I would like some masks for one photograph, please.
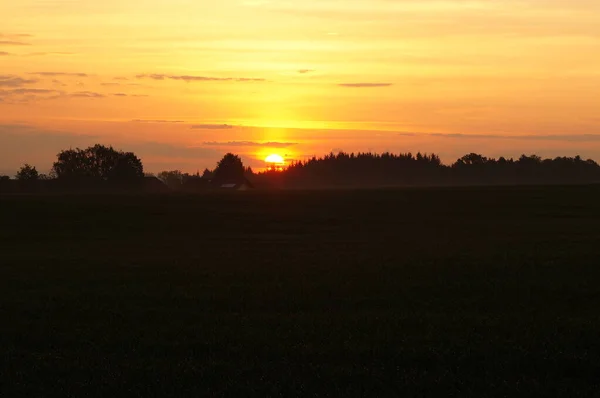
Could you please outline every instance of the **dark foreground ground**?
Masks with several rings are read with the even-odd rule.
[[[555,187],[306,192],[259,192],[218,196],[0,197],[0,396],[180,396],[467,396],[471,397],[596,396],[600,388],[600,187]]]

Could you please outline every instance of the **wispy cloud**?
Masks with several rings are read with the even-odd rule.
[[[38,56],[57,55],[73,55],[76,53],[66,52],[32,52],[34,53],[25,54],[28,56]]]
[[[232,77],[228,77],[224,78],[220,77],[196,76],[188,75],[176,75],[154,74],[140,74],[135,77],[141,79],[166,80],[166,79],[183,81],[188,82],[254,82],[263,82],[267,80],[260,78]]]
[[[68,86],[61,81],[56,79],[52,79],[51,83],[64,87]]]
[[[297,71],[298,73],[302,74],[306,74],[314,72],[314,70],[310,69],[301,69]]]
[[[536,141],[551,141],[574,142],[600,142],[600,134],[579,134],[569,135],[565,134],[559,135],[521,135],[475,134],[464,134],[458,133],[454,134],[450,133],[446,134],[442,133],[421,133],[403,132],[397,134],[401,136],[414,137],[429,137],[453,139],[458,139],[471,140],[475,139],[494,140],[513,140]]]
[[[178,120],[171,120],[151,119],[133,119],[135,120],[131,120],[131,122],[138,123],[184,123],[184,121]]]
[[[48,89],[30,88],[16,88],[18,89],[4,90],[0,90],[0,96],[20,95],[27,94],[50,94],[58,92],[57,90]]]
[[[207,146],[230,147],[260,147],[283,148],[289,147],[299,144],[292,142],[263,142],[265,143],[250,141],[230,141],[228,142],[204,142],[203,145]]]
[[[338,85],[342,87],[353,88],[369,88],[384,87],[388,87],[394,85],[391,83],[342,83]]]
[[[9,75],[0,75],[0,87],[20,87],[27,84],[33,84],[38,82],[38,80],[34,79],[25,79],[20,77]]]
[[[1,51],[0,52],[0,56],[9,56],[13,54],[7,52]]]
[[[105,83],[101,83],[101,86],[111,87],[128,86],[140,86],[140,84],[132,83],[127,83],[109,82],[103,82]]]
[[[6,103],[25,103],[34,102],[38,100],[47,100],[59,97],[65,93],[57,90],[40,88],[12,88],[14,89],[0,90],[0,98]]]
[[[106,95],[100,93],[87,91],[82,91],[78,92],[71,93],[67,96],[78,98],[104,98],[105,96]]]
[[[114,93],[111,95],[118,97],[126,97],[129,96],[125,93]]]
[[[234,128],[234,126],[226,124],[197,124],[191,126],[191,129],[195,129],[216,130],[223,130],[230,129]]]
[[[35,75],[47,77],[57,77],[61,76],[80,77],[88,77],[89,75],[85,73],[81,73],[75,72],[76,73],[70,72],[33,72],[35,73],[30,73],[31,75]]]
[[[6,34],[0,33],[0,39],[11,39],[30,38],[34,36],[30,34]]]
[[[0,47],[1,45],[12,46],[29,46],[30,44],[25,42],[12,40],[0,40]]]

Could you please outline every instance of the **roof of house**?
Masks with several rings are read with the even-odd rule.
[[[251,182],[244,178],[244,180],[236,182],[231,182],[227,181],[217,186],[222,189],[239,189],[240,187],[245,186],[249,188],[254,188],[253,184]]]
[[[152,176],[145,176],[144,179],[144,188],[147,190],[160,191],[165,192],[169,191],[169,189],[167,185],[162,181],[156,177]]]

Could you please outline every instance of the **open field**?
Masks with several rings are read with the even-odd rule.
[[[247,395],[392,396],[593,396],[600,390],[600,186],[567,187],[418,189],[366,191],[272,192],[195,196],[0,197],[0,396],[44,396],[59,392],[64,396],[198,396]]]

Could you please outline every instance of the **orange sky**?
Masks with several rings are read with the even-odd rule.
[[[580,154],[600,161],[600,2],[593,0],[309,0],[302,1],[270,0],[19,0],[0,3],[0,173],[12,173],[26,161],[47,172],[58,150],[100,142],[138,153],[149,171],[178,168],[188,172],[212,166],[226,150],[241,154],[247,164],[260,168],[265,155],[274,152],[295,160],[336,150],[437,152],[447,163],[472,150],[490,156],[517,156],[525,152],[547,156]]]

